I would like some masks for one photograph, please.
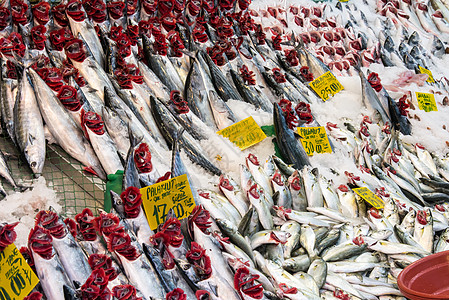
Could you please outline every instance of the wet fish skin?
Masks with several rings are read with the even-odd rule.
[[[316,283],[319,288],[322,288],[326,280],[328,266],[326,262],[322,259],[318,258],[311,262],[311,264],[307,271],[308,274],[312,276]]]
[[[30,75],[35,91],[41,114],[45,122],[53,136],[61,147],[70,155],[88,167],[91,167],[100,178],[105,179],[105,175],[100,163],[88,141],[84,137],[82,132],[76,125],[70,116],[60,102],[56,97],[53,92],[33,69],[29,69],[28,74]]]
[[[295,137],[293,133],[287,126],[286,122],[281,109],[276,102],[274,105],[274,124],[276,135],[276,139],[280,149],[281,154],[285,158],[286,162],[293,165],[296,169],[300,170],[306,165],[310,165],[309,160],[305,151]]]
[[[217,92],[224,101],[227,101],[231,99],[243,101],[243,100],[239,93],[235,89],[228,81],[224,75],[221,71],[215,64],[212,60],[207,53],[201,51],[200,53],[199,53],[207,64],[209,68],[209,73],[210,71],[212,81]]]

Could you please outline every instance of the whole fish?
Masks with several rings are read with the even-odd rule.
[[[57,254],[54,251],[53,247],[51,246],[52,238],[50,234],[46,230],[38,226],[36,226],[31,230],[28,242],[35,266],[37,275],[40,280],[42,288],[44,291],[47,298],[53,300],[60,299],[64,299],[63,287],[66,286],[71,288],[71,283],[66,274]]]
[[[310,165],[309,160],[307,155],[304,149],[300,144],[294,135],[292,131],[288,128],[280,106],[276,102],[274,105],[274,124],[276,135],[276,140],[282,155],[285,159],[287,163],[292,164],[296,169],[300,170],[306,165]]]
[[[100,163],[94,151],[89,143],[83,135],[82,131],[78,128],[73,120],[48,86],[33,69],[29,69],[28,72],[35,90],[36,97],[40,110],[42,116],[51,133],[61,147],[70,155],[82,163],[100,177],[104,179],[105,175]]]
[[[91,112],[86,112],[83,117],[83,123],[85,127],[91,144],[101,163],[103,168],[107,174],[115,174],[119,170],[123,171],[124,169],[119,157],[116,146],[114,142],[109,135],[107,131],[103,129],[104,124],[101,118],[97,113]]]

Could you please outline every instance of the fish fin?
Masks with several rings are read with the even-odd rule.
[[[210,288],[210,292],[211,290],[218,298],[218,289],[217,285],[216,285],[209,281],[208,284]]]
[[[277,206],[278,203],[278,200],[280,196],[280,192],[278,191],[276,191],[272,196],[272,198],[274,202]]]
[[[29,134],[28,137],[28,141],[32,146],[34,144],[35,138],[33,135]]]

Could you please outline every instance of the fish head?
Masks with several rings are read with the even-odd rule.
[[[43,170],[44,165],[45,157],[41,155],[42,153],[42,147],[36,143],[32,144],[29,144],[25,147],[24,152],[25,157],[28,162],[31,169],[35,175],[37,177],[41,175]]]

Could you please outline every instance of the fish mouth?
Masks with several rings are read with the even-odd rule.
[[[166,294],[166,300],[186,300],[187,298],[187,296],[181,288],[175,288],[174,290]]]
[[[152,15],[156,12],[157,8],[157,0],[143,0],[142,3],[143,8],[146,14],[147,13],[148,15]]]
[[[137,292],[135,287],[131,285],[118,285],[113,287],[112,292],[113,296],[118,300],[137,299],[136,296]]]
[[[290,180],[290,185],[293,189],[297,191],[301,190],[302,186],[301,188],[301,182],[299,177],[298,176],[294,176],[292,180]]]
[[[95,218],[94,224],[96,229],[97,227],[99,232],[100,231],[102,235],[109,239],[113,233],[124,233],[124,228],[120,225],[120,221],[118,216],[114,214],[110,213],[101,212],[99,217]]]
[[[253,165],[260,166],[260,162],[258,160],[257,156],[251,153],[250,153],[247,158]]]
[[[60,92],[59,91],[63,85],[63,79],[61,73],[61,71],[57,68],[47,68],[45,67],[38,70],[37,71],[37,72],[40,76],[51,89],[56,92]]]
[[[86,13],[93,21],[97,23],[101,23],[105,21],[107,16],[106,13],[106,7],[105,3],[101,0],[96,0],[92,1],[84,1],[83,6],[86,12]]]
[[[66,218],[64,221],[64,223],[68,229],[68,230],[72,236],[76,239],[78,234],[78,225],[75,220],[74,220],[70,218]]]
[[[255,274],[251,274],[248,268],[244,267],[240,267],[236,272],[234,276],[234,287],[239,293],[243,300],[245,299],[243,295],[244,294],[254,299],[263,299],[263,289],[262,284],[256,284],[256,280],[261,276]]]
[[[75,61],[78,62],[83,62],[86,58],[86,51],[85,51],[83,42],[79,39],[75,38],[67,42],[64,48],[66,54],[70,59]]]
[[[248,194],[250,194],[253,198],[258,199],[260,198],[260,196],[259,192],[257,188],[257,184],[255,184],[249,189]]]
[[[69,30],[65,28],[60,28],[62,29],[50,31],[49,38],[53,48],[58,51],[62,51],[66,42],[69,41],[74,38],[72,34]]]
[[[0,7],[0,30],[2,30],[6,28],[7,27],[9,23],[9,19],[11,14],[9,10],[5,7]]]
[[[220,175],[220,180],[219,185],[220,187],[232,192],[234,189],[234,188],[230,183],[230,181],[222,175],[221,177]]]
[[[36,216],[35,226],[36,225],[40,226],[47,230],[47,232],[51,234],[52,237],[59,239],[63,238],[67,235],[67,231],[65,230],[63,222],[61,222],[58,216],[55,212],[43,210],[41,210]]]
[[[284,186],[284,183],[282,179],[282,175],[277,171],[276,172],[274,175],[272,180],[278,185],[280,186]]]
[[[356,237],[351,241],[356,245],[361,246],[364,244],[365,244],[365,242],[362,236],[358,236]]]
[[[43,1],[33,6],[32,11],[34,17],[39,24],[39,25],[43,25],[47,24],[50,19],[50,18],[49,14],[51,5],[47,2]]]
[[[82,299],[106,299],[102,296],[105,294],[110,296],[110,292],[107,288],[108,278],[103,269],[95,269],[91,274],[84,284],[80,287],[80,292]]]
[[[197,23],[194,28],[192,32],[192,35],[195,41],[202,43],[203,43],[207,42],[209,38],[208,37],[206,33],[205,34],[206,29],[204,26],[199,23]]]
[[[168,15],[160,19],[161,23],[161,24],[164,29],[168,32],[169,32],[167,35],[171,33],[174,34],[178,33],[174,31],[176,27],[176,23],[177,23],[176,19],[173,14],[174,13],[169,13]]]
[[[65,27],[69,25],[69,22],[66,13],[66,9],[67,5],[63,3],[53,7],[52,9],[52,13],[53,17],[56,21],[56,23],[62,27]]]
[[[101,118],[99,114],[92,111],[86,111],[82,116],[82,123],[94,133],[98,135],[103,135],[105,132],[104,127],[104,123]]]
[[[115,1],[113,2],[109,2],[107,5],[107,10],[108,8],[109,15],[112,19],[117,20],[121,18],[124,14],[124,10],[126,6],[126,5],[124,2],[120,1]]]
[[[34,26],[31,30],[30,34],[35,47],[39,50],[43,50],[45,47],[45,42],[46,38],[45,34],[47,30],[46,30],[45,26],[41,25]]]
[[[427,225],[428,221],[427,223],[427,212],[424,210],[419,210],[416,215],[416,220],[422,225]]]
[[[78,95],[76,88],[73,87],[69,85],[63,85],[60,89],[57,96],[60,101],[64,106],[66,108],[71,111],[75,112],[80,110],[83,104],[79,98]]]
[[[4,224],[0,225],[0,251],[2,251],[8,246],[14,242],[17,236],[17,234],[14,229],[18,224],[18,222],[14,222],[16,223],[8,224]]]
[[[189,108],[187,101],[185,101],[182,97],[179,90],[174,90],[170,92],[170,98],[172,105],[177,113],[180,114],[184,114],[189,112],[190,111]]]
[[[118,277],[118,273],[116,269],[113,267],[112,263],[112,259],[108,256],[104,254],[93,254],[89,256],[88,262],[93,271],[100,268],[103,269],[109,281],[111,281]]]
[[[212,271],[211,263],[210,259],[208,255],[206,255],[206,250],[201,247],[200,245],[195,242],[191,242],[191,249],[186,253],[186,257],[188,261],[193,267],[197,276],[203,280],[210,278]]]
[[[196,291],[195,295],[198,300],[210,300],[211,298],[211,296],[209,292],[205,290],[199,290],[197,291]]]
[[[291,50],[286,49],[285,51],[284,49],[285,56],[288,63],[292,66],[298,66],[299,64],[299,59],[297,51],[293,49]]]
[[[28,19],[26,15],[27,9],[28,11],[28,6],[25,2],[18,0],[13,0],[15,1],[10,1],[10,5],[12,18],[13,22],[17,24],[25,25],[28,23]]]
[[[135,218],[139,215],[141,208],[142,200],[140,191],[141,190],[136,187],[128,187],[125,191],[121,193],[120,197],[123,203],[126,216],[129,218]]]
[[[83,211],[75,216],[75,220],[77,223],[79,228],[80,234],[81,234],[84,241],[93,241],[97,238],[95,226],[95,219],[92,212],[89,208],[84,208]]]
[[[43,259],[50,260],[53,256],[53,247],[51,243],[53,239],[49,232],[45,229],[37,225],[30,231],[28,241],[28,245],[31,250],[42,257]]]
[[[133,15],[136,11],[137,9],[138,1],[136,0],[127,0],[126,3],[127,11],[127,15],[129,16]],[[131,25],[128,25],[128,29],[129,27]]]
[[[115,231],[110,234],[108,244],[108,248],[111,250],[116,252],[124,257],[128,260],[133,261],[137,259],[141,255],[137,250],[131,243],[131,239],[129,235],[124,232],[117,232]]]
[[[72,0],[67,4],[66,11],[67,15],[71,17],[74,20],[78,22],[82,22],[85,18],[86,19],[85,13],[84,13],[81,1],[76,0]]]
[[[152,157],[150,152],[149,147],[146,143],[141,143],[138,148],[134,151],[134,161],[139,172],[140,173],[147,173],[152,172],[153,168],[151,160]]]
[[[150,241],[155,245],[162,243],[167,246],[169,245],[175,248],[180,247],[183,241],[184,237],[181,231],[181,224],[179,220],[175,217],[169,217],[163,224],[159,226],[159,229],[157,233],[150,237]]]
[[[210,213],[201,205],[195,207],[191,214],[188,218],[189,228],[192,237],[193,235],[193,224],[195,224],[203,233],[207,233],[208,229],[211,225],[210,217]]]

